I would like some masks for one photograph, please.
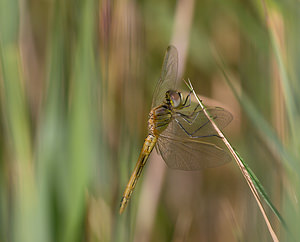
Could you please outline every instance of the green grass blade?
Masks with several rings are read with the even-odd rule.
[[[278,31],[278,28],[272,16],[271,12],[277,13],[278,9],[275,5],[277,3],[270,1],[266,1],[262,0],[265,7],[265,16],[267,28],[270,39],[272,49],[278,66],[281,85],[284,99],[285,101],[285,107],[287,114],[287,118],[292,134],[299,134],[297,126],[299,122],[299,118],[297,114],[299,114],[296,101],[297,99],[294,94],[292,85],[292,81],[291,81],[287,71],[286,64],[283,57],[285,54],[280,46],[280,42],[279,38],[282,37],[275,31]],[[299,145],[299,140],[297,135],[292,135],[291,138],[293,142],[292,143],[296,150]]]
[[[9,148],[9,165],[15,175],[15,179],[10,188],[14,199],[13,208],[13,218],[12,239],[16,241],[23,241],[28,242],[33,241],[37,241],[37,235],[36,230],[38,226],[35,208],[37,202],[36,198],[35,181],[35,175],[33,167],[32,150],[32,142],[31,131],[29,123],[29,116],[25,90],[23,76],[18,40],[19,26],[19,15],[18,6],[19,2],[15,0],[2,0],[0,3],[0,53],[1,69],[3,84],[1,88],[1,93],[3,108],[3,123],[5,123],[5,136],[3,137]]]
[[[84,220],[84,211],[86,208],[86,188],[89,186],[90,178],[89,174],[94,170],[93,165],[93,150],[94,132],[92,128],[93,115],[96,111],[92,110],[94,83],[96,79],[96,69],[94,51],[95,38],[96,8],[96,1],[92,0],[82,2],[79,6],[80,21],[78,24],[78,40],[76,44],[74,56],[75,58],[72,70],[70,94],[70,111],[68,117],[69,136],[68,141],[69,145],[68,149],[70,154],[68,162],[69,172],[69,178],[67,182],[72,189],[65,191],[68,195],[67,200],[65,223],[65,228],[63,241],[75,241],[84,231],[81,225]]]
[[[66,22],[66,8],[65,3],[58,4],[58,1],[53,3],[53,14],[51,20],[49,35],[49,40],[47,48],[47,55],[48,59],[46,64],[47,74],[45,82],[47,87],[45,91],[45,99],[43,103],[38,126],[38,133],[36,150],[37,164],[37,178],[39,201],[37,208],[39,215],[39,224],[41,237],[38,241],[60,241],[60,237],[64,230],[62,222],[64,213],[62,211],[58,214],[54,204],[58,204],[62,206],[65,197],[62,192],[64,185],[62,177],[66,178],[66,146],[67,148],[66,138],[67,134],[66,129],[66,104],[65,89],[67,85],[69,68],[69,63],[67,58],[69,53],[67,47],[70,43],[66,35],[66,27],[64,23]],[[56,200],[58,195],[60,200]]]
[[[287,228],[288,230],[286,223],[283,218],[282,216],[276,208],[271,201],[264,188],[255,174],[248,165],[242,158],[239,153],[235,150],[236,153],[242,162],[249,174],[251,179],[255,186],[258,191],[264,199],[267,204],[274,213],[286,230]]]

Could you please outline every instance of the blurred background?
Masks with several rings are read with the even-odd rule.
[[[223,106],[233,114],[234,120],[224,131],[229,140],[255,173],[287,223],[289,231],[285,230],[269,208],[264,206],[273,228],[281,241],[297,241],[300,237],[299,225],[300,221],[299,201],[300,195],[299,169],[300,131],[300,87],[299,2],[295,0],[279,1],[197,0],[161,1],[57,0],[0,0],[0,7],[0,183],[0,241],[8,242],[13,241],[134,241],[138,242],[163,241],[272,241],[265,222],[251,193],[235,162],[216,168],[195,172],[174,171],[168,168],[154,149],[125,212],[119,216],[120,200],[147,134],[147,121],[155,86],[159,78],[165,50],[169,44],[175,45],[179,53],[179,73],[182,78],[189,78],[205,105]],[[222,68],[230,79],[231,86],[222,73]]]

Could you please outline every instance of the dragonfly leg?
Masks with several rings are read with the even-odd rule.
[[[187,96],[183,104],[182,108],[185,108],[191,106],[191,95],[192,91],[190,91],[190,92]],[[187,104],[187,102],[189,99],[189,104]]]
[[[192,132],[187,131],[180,122],[176,119],[175,120],[177,123],[184,131],[187,135],[193,138],[198,138],[211,137],[215,137],[213,136],[220,138],[222,138],[219,135],[215,134],[206,135],[202,136],[194,136],[194,134],[198,132],[198,131],[209,123],[211,122],[208,120],[206,121],[208,122],[206,122],[194,131]],[[213,117],[214,120],[217,117]]]
[[[200,107],[199,103],[194,109],[192,113],[189,115],[184,114],[180,112],[176,112],[176,114],[179,114],[185,121],[191,125],[197,118],[199,114],[199,112],[197,112],[197,113],[196,112],[196,110]],[[195,116],[195,112],[196,114],[197,115],[195,117],[194,114]]]

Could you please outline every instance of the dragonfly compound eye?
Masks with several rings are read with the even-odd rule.
[[[171,103],[174,108],[177,108],[181,106],[182,102],[182,96],[180,92],[171,91],[170,93],[170,97]]]

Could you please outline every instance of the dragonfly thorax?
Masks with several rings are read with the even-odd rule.
[[[159,106],[155,107],[150,111],[149,116],[148,125],[149,133],[155,136],[159,136],[161,132],[165,130],[172,119],[172,110],[175,109],[181,109],[184,105],[183,97],[181,93],[176,91],[170,90],[166,92],[165,102]]]
[[[165,130],[172,119],[172,108],[170,105],[166,104],[162,104],[152,109],[149,114],[148,127],[149,133],[155,136],[161,135],[160,134],[161,132]]]

